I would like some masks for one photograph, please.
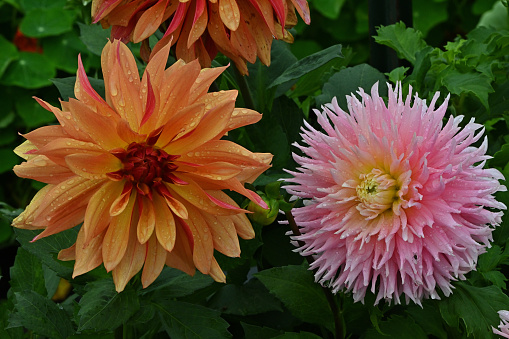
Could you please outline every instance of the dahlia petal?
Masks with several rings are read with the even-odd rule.
[[[76,243],[73,244],[73,245],[68,248],[60,250],[57,257],[58,260],[65,261],[75,260],[76,257],[75,254]]]
[[[153,203],[148,199],[142,196],[142,203],[140,204],[141,208],[140,216],[137,227],[137,234],[138,240],[141,244],[145,244],[151,237],[155,227],[156,223],[156,215],[154,211],[154,207]]]
[[[172,20],[165,33],[165,37],[176,31],[178,27],[182,25],[184,17],[185,17],[186,11],[188,4],[188,3],[179,1],[178,6],[176,10]]]
[[[240,14],[238,6],[236,0],[219,0],[219,14],[221,19],[225,26],[232,31],[236,31],[239,26],[240,20]]]
[[[231,32],[231,42],[233,47],[239,51],[240,55],[250,63],[255,63],[257,55],[257,48],[256,41],[252,35],[246,24],[244,20],[240,20],[240,23],[237,30]],[[235,0],[231,0],[231,2],[236,2]],[[223,1],[229,1],[225,0]]]
[[[154,33],[162,22],[166,7],[168,3],[168,0],[160,0],[155,4],[149,8],[142,14],[137,23],[133,33],[133,42],[137,43],[147,38]]]
[[[120,262],[123,258],[128,246],[129,241],[133,208],[136,198],[136,191],[133,190],[128,201],[126,208],[119,214],[111,218],[110,224],[106,231],[102,246],[102,255],[105,268],[108,272],[114,269]]]
[[[17,216],[12,222],[12,226],[22,229],[29,229],[31,230],[43,228],[44,226],[33,225],[33,221],[36,214],[39,208],[44,201],[47,194],[55,185],[50,185],[45,186],[35,194],[31,201],[24,211]]]
[[[196,80],[190,89],[190,93],[189,102],[192,103],[203,96],[207,93],[211,85],[224,71],[228,66],[219,67],[202,69],[199,74]]]
[[[204,274],[209,274],[212,264],[214,248],[212,236],[210,234],[210,230],[207,224],[198,210],[190,204],[186,204],[186,207],[189,212],[189,218],[185,221],[192,233],[194,243],[193,254],[193,260],[194,264],[199,271]]]
[[[38,155],[19,165],[14,166],[13,170],[18,177],[27,178],[50,184],[58,184],[76,175],[66,167],[61,166],[55,163],[45,156],[43,155]]]
[[[36,148],[40,148],[46,145],[50,142],[56,139],[63,138],[68,138],[70,137],[64,130],[61,125],[53,125],[49,126],[44,126],[37,129],[21,136],[25,138],[33,144]]]
[[[75,263],[73,273],[73,279],[77,276],[88,272],[99,266],[102,262],[102,256],[101,254],[103,238],[104,238],[104,233],[101,233],[89,240],[86,240],[85,230],[82,227],[79,232],[75,245]],[[60,253],[59,258],[60,260]]]
[[[184,230],[183,227],[189,228],[186,223],[177,221],[176,220],[177,234],[174,247],[172,252],[167,252],[166,265],[180,270],[192,276],[194,276],[196,269],[193,260],[193,253],[192,238],[190,238]]]
[[[158,241],[154,235],[149,238],[147,245],[147,252],[143,269],[141,280],[143,287],[145,288],[152,284],[160,274],[163,269],[165,265],[167,256],[167,252],[158,242]]]
[[[226,129],[220,134],[224,135],[227,132],[234,129],[248,125],[253,124],[261,120],[262,116],[261,114],[255,111],[249,109],[239,108],[235,108],[232,114],[229,122]]]
[[[147,244],[140,244],[137,240],[136,232],[132,226],[129,232],[129,242],[126,251],[121,260],[112,271],[113,280],[115,284],[116,292],[122,292],[130,279],[140,271],[145,261],[147,249]]]
[[[33,143],[28,140],[27,140],[22,143],[22,144],[18,146],[14,149],[14,153],[20,157],[26,160],[28,160],[32,159],[37,156],[34,154],[37,153],[38,149],[37,148]]]
[[[120,182],[110,181],[101,186],[90,199],[85,213],[83,226],[80,232],[84,232],[84,246],[88,246],[88,242],[95,238],[107,228],[111,220],[110,211],[110,207],[122,192],[124,184]]]
[[[212,258],[211,266],[210,268],[209,275],[217,282],[226,283],[226,277],[224,273],[217,262],[215,258]]]
[[[132,197],[131,193],[136,190],[132,189],[133,185],[129,182],[125,182],[121,193],[112,203],[110,206],[109,213],[111,217],[113,217],[117,216],[123,212],[129,204]]]
[[[291,0],[293,4],[297,10],[299,14],[306,24],[310,25],[310,15],[309,6],[306,0]]]
[[[95,179],[106,178],[106,174],[110,172],[114,172],[123,168],[122,162],[110,153],[102,153],[98,155],[92,154],[72,154],[65,157],[65,161],[71,171],[80,176],[91,179]]]
[[[168,145],[165,149],[169,154],[182,154],[190,151],[219,135],[222,131],[225,124],[229,120],[234,107],[234,100],[230,101],[226,101],[210,110],[206,114],[201,120],[200,124],[193,130],[185,136],[178,139]]]
[[[181,178],[189,184],[182,186],[168,184],[168,188],[175,192],[179,196],[183,199],[201,210],[214,215],[230,215],[245,211],[235,206],[229,205],[208,195],[192,178],[185,175],[181,175]]]
[[[186,46],[188,50],[204,33],[207,26],[208,17],[206,4],[206,0],[196,0],[196,9],[194,17],[187,41],[187,45]]]
[[[91,11],[93,20],[94,20],[93,23],[96,23],[112,11],[116,6],[117,5],[123,1],[124,0],[98,0],[92,2],[92,7]]]
[[[245,214],[237,214],[229,217],[234,223],[235,228],[238,235],[243,239],[252,239],[256,236],[251,223]]]
[[[172,209],[168,207],[167,203],[164,201],[168,198],[164,196],[164,198],[157,194],[155,194],[153,198],[153,205],[155,221],[155,228],[157,239],[159,243],[166,251],[171,252],[175,246],[176,236],[176,232],[175,219],[172,213]]]
[[[84,104],[93,108],[98,106],[98,111],[103,113],[105,115],[113,113],[112,109],[108,106],[104,99],[93,89],[85,72],[82,62],[81,57],[81,53],[78,56],[78,68],[76,76],[76,80],[74,89],[75,97]]]
[[[210,164],[204,165],[200,167],[196,167],[192,174],[198,175],[209,178],[215,180],[224,180],[231,179],[243,171],[239,166],[226,162],[211,162]]]
[[[202,213],[203,218],[204,218],[209,226],[212,236],[215,249],[227,256],[232,257],[240,257],[240,247],[236,229],[233,220],[228,216],[225,217],[221,216],[216,216],[205,213]]]
[[[283,0],[269,0],[272,6],[276,13],[276,15],[280,24],[280,26],[284,28],[285,26],[286,15],[286,11],[285,4]]]

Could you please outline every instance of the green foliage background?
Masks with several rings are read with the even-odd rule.
[[[489,141],[490,166],[498,168],[509,178],[509,25],[507,8],[498,0],[413,0],[413,29],[399,23],[379,29],[375,41],[395,50],[403,65],[385,75],[369,65],[368,0],[310,0],[312,22],[309,27],[300,22],[294,29],[295,43],[290,45],[274,40],[270,68],[258,63],[249,66],[246,88],[231,66],[214,84],[220,89],[242,89],[236,106],[245,107],[250,96],[255,109],[265,115],[258,124],[232,131],[228,137],[254,151],[274,153],[273,167],[253,184],[269,203],[271,210],[253,223],[256,233],[256,239],[241,242],[242,256],[234,259],[215,254],[221,266],[227,273],[227,284],[216,283],[209,277],[197,273],[193,278],[168,266],[150,288],[144,289],[136,276],[121,294],[116,293],[111,277],[102,267],[72,280],[72,263],[58,261],[55,254],[74,243],[78,231],[74,229],[30,243],[37,232],[11,229],[10,222],[30,201],[41,184],[16,178],[10,169],[21,161],[11,150],[23,141],[19,135],[56,120],[30,97],[37,96],[53,104],[73,96],[74,77],[79,52],[93,86],[101,93],[104,89],[101,79],[99,56],[109,34],[98,25],[90,25],[90,0],[0,0],[0,177],[0,245],[5,264],[1,269],[0,338],[333,338],[334,329],[333,314],[320,286],[314,283],[313,274],[289,242],[287,226],[272,222],[279,209],[289,210],[292,206],[276,181],[285,176],[282,168],[294,168],[291,143],[300,140],[299,132],[303,119],[315,124],[311,110],[337,97],[341,107],[346,108],[345,96],[361,87],[367,90],[378,80],[383,96],[384,82],[402,81],[405,89],[408,85],[429,101],[435,92],[451,93],[449,114],[460,114],[484,124]],[[454,283],[454,294],[442,300],[425,300],[422,308],[415,305],[373,305],[374,295],[367,295],[364,304],[354,303],[350,295],[336,294],[345,337],[355,338],[419,338],[492,338],[491,327],[499,324],[498,310],[509,309],[507,282],[509,275],[509,223],[507,216],[494,233],[494,245],[479,258],[477,270],[470,273],[467,280]],[[43,53],[20,51],[12,41],[18,28],[27,37],[35,38]],[[62,278],[71,281],[72,289],[65,299],[57,302],[51,300]],[[509,193],[500,191],[498,199],[509,206]],[[218,56],[212,66],[226,65],[229,60]],[[131,45],[132,50],[138,55],[139,46]]]

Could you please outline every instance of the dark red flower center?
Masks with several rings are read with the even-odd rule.
[[[146,143],[137,143],[133,142],[126,149],[120,148],[109,151],[123,162],[123,169],[115,172],[108,173],[108,177],[113,180],[120,180],[124,179],[132,183],[140,194],[151,196],[151,188],[156,188],[163,182],[184,184],[174,173],[178,167],[174,162],[180,155],[170,155],[163,150]]]

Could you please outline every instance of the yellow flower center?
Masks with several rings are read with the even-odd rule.
[[[373,219],[385,211],[393,207],[393,205],[398,203],[399,199],[398,192],[399,188],[397,182],[391,175],[386,173],[379,169],[375,168],[369,173],[359,175],[360,182],[356,188],[358,205],[356,207],[360,214],[368,219]]]

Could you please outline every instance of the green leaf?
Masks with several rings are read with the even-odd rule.
[[[380,44],[388,46],[396,51],[399,58],[402,58],[409,61],[412,65],[415,64],[416,58],[416,53],[428,46],[422,38],[422,33],[412,28],[406,28],[405,24],[401,22],[388,26],[381,26],[377,31],[378,35],[374,36],[376,42]]]
[[[470,93],[479,99],[482,104],[487,110],[489,109],[488,100],[488,94],[494,91],[491,85],[491,79],[484,74],[470,72],[472,73],[462,73],[455,69],[449,66],[438,75],[441,77],[441,84],[447,88],[447,90],[453,94],[460,95],[463,93]]]
[[[441,316],[437,306],[437,303],[433,303],[433,301],[423,301],[423,308],[416,305],[412,305],[406,308],[405,312],[409,314],[418,325],[425,331],[427,335],[435,337],[441,339],[447,339],[448,337],[446,330],[444,328],[444,323]]]
[[[126,322],[140,307],[138,298],[135,291],[128,286],[120,293],[116,292],[114,282],[110,279],[103,279],[88,284],[86,287],[86,292],[82,297],[79,303],[80,307],[78,314],[79,320],[78,322],[80,331],[91,329],[99,332],[113,330]]]
[[[244,333],[245,339],[259,339],[261,338],[268,339],[276,337],[282,334],[281,331],[268,327],[262,327],[242,322],[240,322],[241,325],[244,331]]]
[[[24,331],[22,327],[12,327],[8,328],[8,319],[13,310],[14,306],[10,301],[6,300],[0,300],[0,338],[5,339],[16,339],[23,338]]]
[[[287,69],[286,69],[284,73],[282,74],[271,83],[268,88],[275,87],[290,81],[298,79],[307,74],[317,69],[328,62],[336,58],[342,58],[343,56],[341,52],[342,45],[335,45],[316,53],[306,57],[298,61]]]
[[[509,142],[502,146],[500,150],[495,153],[493,158],[490,162],[490,166],[499,167],[503,167],[508,163],[509,155]]]
[[[71,229],[31,242],[33,238],[42,231],[36,230],[32,230],[14,229],[18,241],[24,249],[38,257],[43,263],[56,272],[60,276],[70,280],[72,275],[73,267],[73,262],[64,262],[56,259],[58,252],[69,247],[75,243],[78,231],[76,227]]]
[[[179,270],[166,266],[156,280],[149,286],[141,291],[142,295],[157,291],[169,298],[181,297],[189,295],[198,290],[206,287],[210,285],[215,281],[208,275],[204,275],[197,271],[193,277]]]
[[[56,120],[55,115],[45,109],[34,99],[29,96],[22,94],[20,98],[15,103],[17,113],[23,120],[28,129],[32,129],[32,128],[47,124]]]
[[[299,332],[288,332],[273,338],[278,339],[319,339],[323,337],[321,337],[315,334],[309,332],[301,331]]]
[[[76,81],[76,77],[69,77],[65,78],[61,78],[51,79],[51,82],[56,86],[60,93],[62,100],[67,101],[71,98],[75,99],[74,92],[74,86]],[[105,88],[103,79],[97,79],[89,77],[89,81],[94,90],[103,98],[105,97]]]
[[[18,249],[14,264],[10,269],[10,273],[11,279],[10,284],[13,292],[22,292],[26,290],[34,291],[41,295],[46,296],[47,292],[46,290],[43,270],[41,261],[35,256],[22,248],[18,248]]]
[[[2,83],[6,85],[13,85],[31,89],[47,86],[50,84],[49,79],[54,77],[56,75],[56,71],[52,62],[43,55],[35,53],[24,52],[20,52],[19,57],[16,61],[12,62],[6,70],[1,80]]]
[[[3,159],[0,163],[0,174],[3,173],[13,170],[11,169],[20,162],[20,158],[15,154],[11,148],[0,148],[0,159]]]
[[[80,53],[86,52],[86,46],[79,40],[78,35],[74,30],[69,32],[55,37],[51,37],[44,39],[42,44],[44,53],[54,64],[57,69],[63,70],[69,73],[75,74],[77,69],[78,61],[78,54]]]
[[[1,34],[0,37],[0,51],[2,51],[0,54],[0,79],[10,63],[15,60],[19,58],[19,54],[14,44],[13,44],[2,36]]]
[[[40,335],[50,338],[67,338],[75,332],[68,314],[64,310],[60,308],[52,301],[42,296],[36,292],[27,290],[27,291],[15,293],[15,311],[9,319],[10,327],[17,327],[22,326]]]
[[[411,333],[411,339],[427,339],[428,337],[421,327],[414,322],[412,318],[406,318],[398,315],[394,315],[387,321],[383,321],[379,323],[380,329],[386,336],[381,336],[377,330],[373,329],[368,330],[363,337],[365,339],[377,339],[383,337],[391,338],[396,339],[407,339]]]
[[[102,28],[101,24],[87,25],[82,23],[78,23],[80,30],[80,37],[81,41],[85,44],[89,51],[96,55],[100,56],[104,47],[108,40],[110,36],[111,28],[105,29]]]
[[[70,31],[74,20],[74,13],[68,11],[62,8],[55,7],[53,8],[39,8],[28,11],[22,20],[19,27],[22,33],[29,37],[33,37],[38,38],[58,35]]]
[[[155,305],[164,329],[171,338],[197,339],[202,338],[212,339],[221,338],[231,338],[231,334],[226,329],[230,326],[225,320],[220,317],[220,312],[199,305],[170,300],[158,300]]]
[[[322,89],[322,94],[316,97],[317,107],[331,102],[335,96],[341,109],[348,110],[346,96],[355,93],[359,90],[359,87],[364,89],[368,93],[370,93],[372,87],[376,82],[380,83],[378,87],[380,96],[387,96],[386,78],[381,72],[366,64],[362,64],[344,69],[332,76]]]
[[[388,74],[389,80],[390,81],[395,84],[396,83],[405,79],[406,75],[404,74],[410,69],[407,67],[402,66],[394,69]]]
[[[36,9],[55,8],[61,8],[65,6],[66,2],[66,0],[18,0],[22,8],[25,12]]]
[[[308,270],[305,266],[292,266],[277,267],[259,272],[255,275],[269,290],[273,294],[280,299],[283,303],[294,316],[305,322],[324,326],[332,331],[334,327],[332,314],[324,293],[321,286],[314,282],[313,272]]]
[[[259,281],[255,280],[251,280],[246,284],[239,286],[240,285],[229,284],[222,287],[213,295],[209,302],[209,307],[219,310],[225,314],[239,315],[242,316],[258,314],[273,311],[283,311],[279,300],[273,297]]]
[[[322,15],[330,19],[337,19],[339,16],[341,9],[343,6],[346,0],[314,0],[312,3],[313,7],[319,11]]]
[[[446,21],[448,18],[448,11],[447,13],[448,2],[444,1],[440,2],[437,1],[423,0],[412,1],[413,22],[416,29],[422,32],[423,36],[426,36],[431,29],[436,26],[440,23]]]
[[[497,311],[507,309],[509,302],[509,297],[502,292],[501,289],[495,286],[481,287],[471,286],[462,282],[454,283],[455,289],[453,294],[439,303],[439,307],[443,318],[449,326],[456,327],[460,326],[460,319],[465,327],[467,335],[472,335],[476,338],[492,338],[491,326],[498,324],[500,320]]]

